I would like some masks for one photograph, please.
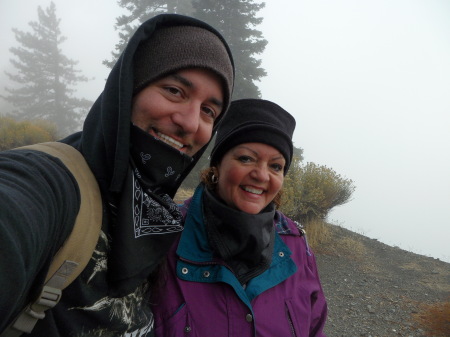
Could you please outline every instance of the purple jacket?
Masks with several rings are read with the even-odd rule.
[[[222,262],[215,259],[208,243],[203,222],[201,196],[204,188],[200,187],[196,191],[189,206],[184,229],[179,240],[169,252],[167,269],[153,301],[153,309],[155,320],[155,332],[157,337],[208,337],[212,336],[247,337],[255,336],[262,337],[294,336],[299,337],[313,336],[322,337],[326,335],[322,332],[327,314],[327,306],[317,271],[315,258],[309,250],[304,236],[292,221],[278,211],[274,220],[276,231],[272,262],[268,270],[251,280],[243,287],[230,270]]]

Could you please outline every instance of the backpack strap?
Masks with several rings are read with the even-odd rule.
[[[8,329],[3,332],[0,337],[10,337],[19,336],[23,333],[30,333],[39,319],[44,319],[45,311],[55,306],[61,298],[61,291],[69,285],[79,275],[89,262],[97,243],[101,231],[103,209],[100,190],[93,174],[81,153],[71,146],[63,143],[55,142],[47,142],[21,147],[16,149],[29,149],[44,152],[60,159],[76,179],[80,191],[81,199],[80,208],[72,232],[53,258],[40,296],[26,307]]]

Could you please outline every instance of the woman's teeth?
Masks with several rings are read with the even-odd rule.
[[[251,187],[244,186],[243,189],[248,192],[255,194],[261,195],[263,192],[264,191],[260,189],[256,189]]]

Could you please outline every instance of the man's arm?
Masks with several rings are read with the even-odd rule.
[[[43,284],[51,259],[71,231],[79,208],[80,198],[78,187],[72,175],[58,159],[39,152],[27,150],[15,150],[0,153],[0,332],[4,329],[28,302],[37,295],[39,286]]]

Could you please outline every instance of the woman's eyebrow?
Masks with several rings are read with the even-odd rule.
[[[251,152],[255,155],[258,156],[259,154],[260,153],[244,145],[240,145],[239,148],[243,148],[246,149]],[[271,161],[276,160],[278,160],[283,159],[285,162],[285,159],[283,155],[281,154],[277,155],[273,156],[275,157],[270,158]]]

